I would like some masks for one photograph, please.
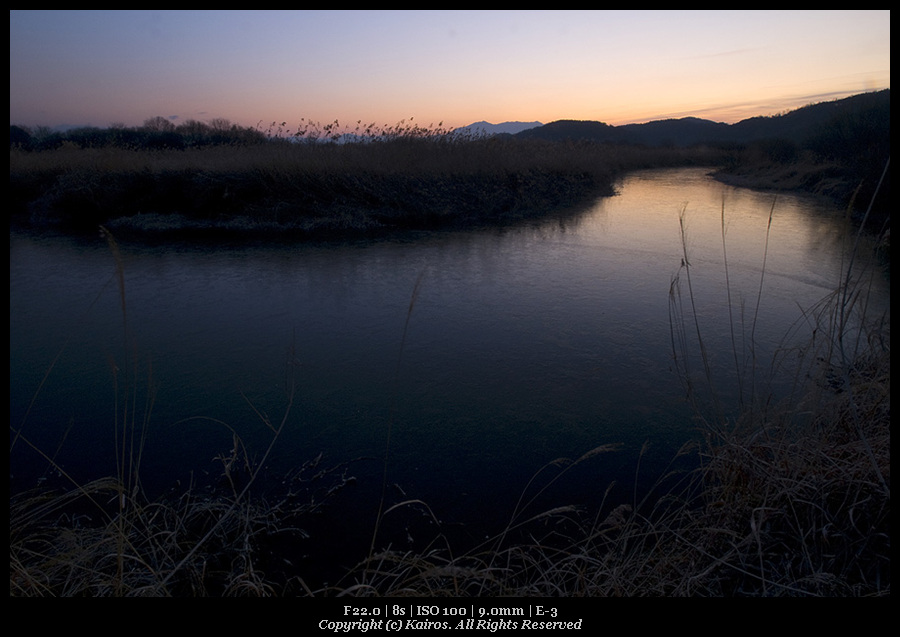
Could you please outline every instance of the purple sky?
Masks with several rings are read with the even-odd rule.
[[[419,125],[461,126],[477,121],[551,121],[559,119],[593,119],[615,124],[692,115],[730,123],[754,115],[770,115],[811,103],[890,87],[890,11],[119,11],[10,11],[10,123],[31,126],[138,124],[155,115],[178,120],[224,118],[246,126],[285,121],[290,129],[304,118],[322,122],[393,124],[412,116]]]

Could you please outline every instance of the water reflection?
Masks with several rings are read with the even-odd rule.
[[[586,212],[499,230],[451,231],[345,244],[154,248],[123,244],[129,334],[125,343],[112,259],[105,244],[10,234],[11,423],[27,418],[26,433],[44,449],[60,449],[58,457],[75,476],[114,471],[111,434],[116,406],[112,370],[129,364],[156,392],[144,461],[147,485],[167,486],[179,475],[210,468],[210,458],[231,441],[225,422],[259,448],[269,433],[251,406],[277,421],[287,403],[285,385],[296,379],[296,405],[272,463],[273,474],[321,451],[335,461],[365,457],[355,468],[369,485],[379,484],[388,428],[392,429],[389,476],[412,497],[422,497],[449,518],[471,523],[505,516],[532,473],[554,457],[575,457],[603,443],[623,443],[623,453],[589,468],[572,496],[587,501],[600,498],[609,480],[630,481],[641,445],[653,441],[653,460],[664,463],[693,432],[692,415],[673,369],[669,309],[669,288],[687,254],[700,321],[723,385],[729,383],[732,319],[745,334],[760,298],[754,338],[761,354],[771,355],[797,319],[799,308],[811,306],[836,286],[841,268],[840,226],[836,219],[801,197],[779,196],[768,228],[774,195],[719,185],[699,170],[641,172],[623,179],[616,197],[602,199]],[[24,453],[11,459],[15,485],[26,486],[40,470],[39,460]],[[722,217],[723,207],[732,314],[728,311]],[[883,304],[890,298],[883,280],[875,294]]]

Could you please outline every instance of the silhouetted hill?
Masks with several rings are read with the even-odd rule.
[[[458,132],[466,132],[479,135],[484,134],[488,135],[505,134],[514,135],[528,129],[542,126],[542,123],[537,121],[531,122],[522,122],[516,121],[493,124],[486,121],[481,121],[456,129]]]
[[[659,120],[641,124],[614,126],[598,121],[560,120],[518,133],[515,137],[525,139],[542,139],[550,141],[573,140],[585,140],[614,143],[625,143],[658,146],[666,145],[685,146],[707,143],[746,143],[769,139],[783,139],[799,143],[820,133],[822,129],[838,118],[886,119],[889,124],[890,89],[862,94],[839,100],[809,105],[781,115],[749,118],[731,125],[693,117]]]
[[[691,117],[617,126],[597,121],[560,120],[516,134],[515,139],[558,141],[570,140],[633,145],[648,148],[705,146],[725,152],[716,175],[724,181],[757,188],[804,191],[829,197],[842,206],[851,203],[859,212],[870,205],[873,219],[882,226],[890,221],[890,89],[805,106],[776,116],[756,117],[729,124]]]
[[[874,125],[889,124],[890,116],[890,88],[881,91],[865,93],[838,100],[807,105],[781,115],[769,117],[756,117],[740,121],[732,125],[732,136],[735,141],[744,142],[766,139],[779,138],[799,142],[819,134],[826,127],[839,124],[839,120],[863,119]]]
[[[692,117],[677,119],[658,120],[642,124],[629,124],[615,128],[620,132],[618,141],[626,143],[636,143],[654,146],[663,145],[688,146],[701,142],[715,142],[728,141],[729,129],[728,124]]]
[[[581,120],[560,120],[518,133],[515,137],[523,139],[540,139],[550,141],[577,140],[586,140],[606,142],[619,141],[615,127],[599,121]]]
[[[732,136],[729,125],[693,117],[659,120],[641,124],[631,124],[620,126],[613,126],[599,121],[569,120],[561,120],[517,134],[516,138],[527,139],[541,139],[549,141],[580,140],[609,143],[640,144],[650,146],[688,146],[700,143],[732,141]]]

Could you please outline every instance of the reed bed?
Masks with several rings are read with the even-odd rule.
[[[10,175],[14,221],[30,225],[52,224],[92,231],[101,223],[120,234],[159,234],[163,232],[189,234],[273,232],[305,236],[327,233],[367,232],[401,228],[501,222],[536,215],[613,193],[613,182],[624,170],[655,166],[715,163],[721,159],[716,152],[702,149],[636,149],[589,143],[555,143],[492,138],[463,138],[449,134],[425,135],[417,131],[414,135],[394,133],[368,141],[346,143],[273,140],[266,143],[149,150],[116,147],[82,148],[67,143],[53,150],[33,151],[10,148]]]

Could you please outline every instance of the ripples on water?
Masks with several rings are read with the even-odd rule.
[[[214,469],[209,460],[231,444],[226,422],[256,448],[263,448],[269,434],[248,402],[277,422],[285,409],[287,380],[296,380],[296,402],[272,463],[274,472],[323,452],[332,462],[363,458],[353,466],[362,484],[379,486],[388,427],[392,431],[388,478],[411,497],[421,497],[446,518],[469,523],[504,518],[531,474],[556,457],[577,457],[600,444],[623,443],[623,451],[590,465],[569,488],[573,498],[598,503],[609,480],[631,481],[639,448],[650,440],[656,465],[668,461],[682,442],[694,435],[692,415],[673,369],[668,292],[687,252],[699,320],[723,391],[733,387],[732,321],[745,340],[763,287],[754,334],[756,351],[770,358],[801,313],[835,288],[841,269],[840,229],[835,217],[801,197],[779,196],[767,235],[773,195],[723,186],[696,169],[632,174],[620,184],[618,196],[602,199],[585,212],[510,228],[427,233],[386,240],[304,245],[149,248],[123,244],[129,334],[125,337],[111,254],[104,243],[10,234],[11,423],[26,421],[24,433],[77,476],[115,472],[112,434],[115,409],[113,370],[138,369],[139,404],[148,383],[156,390],[144,461],[145,483],[162,489],[189,472]],[[18,448],[11,458],[14,489],[34,482],[42,464]],[[724,206],[731,311],[725,284],[721,215]],[[880,281],[879,302],[889,302],[889,285]]]

